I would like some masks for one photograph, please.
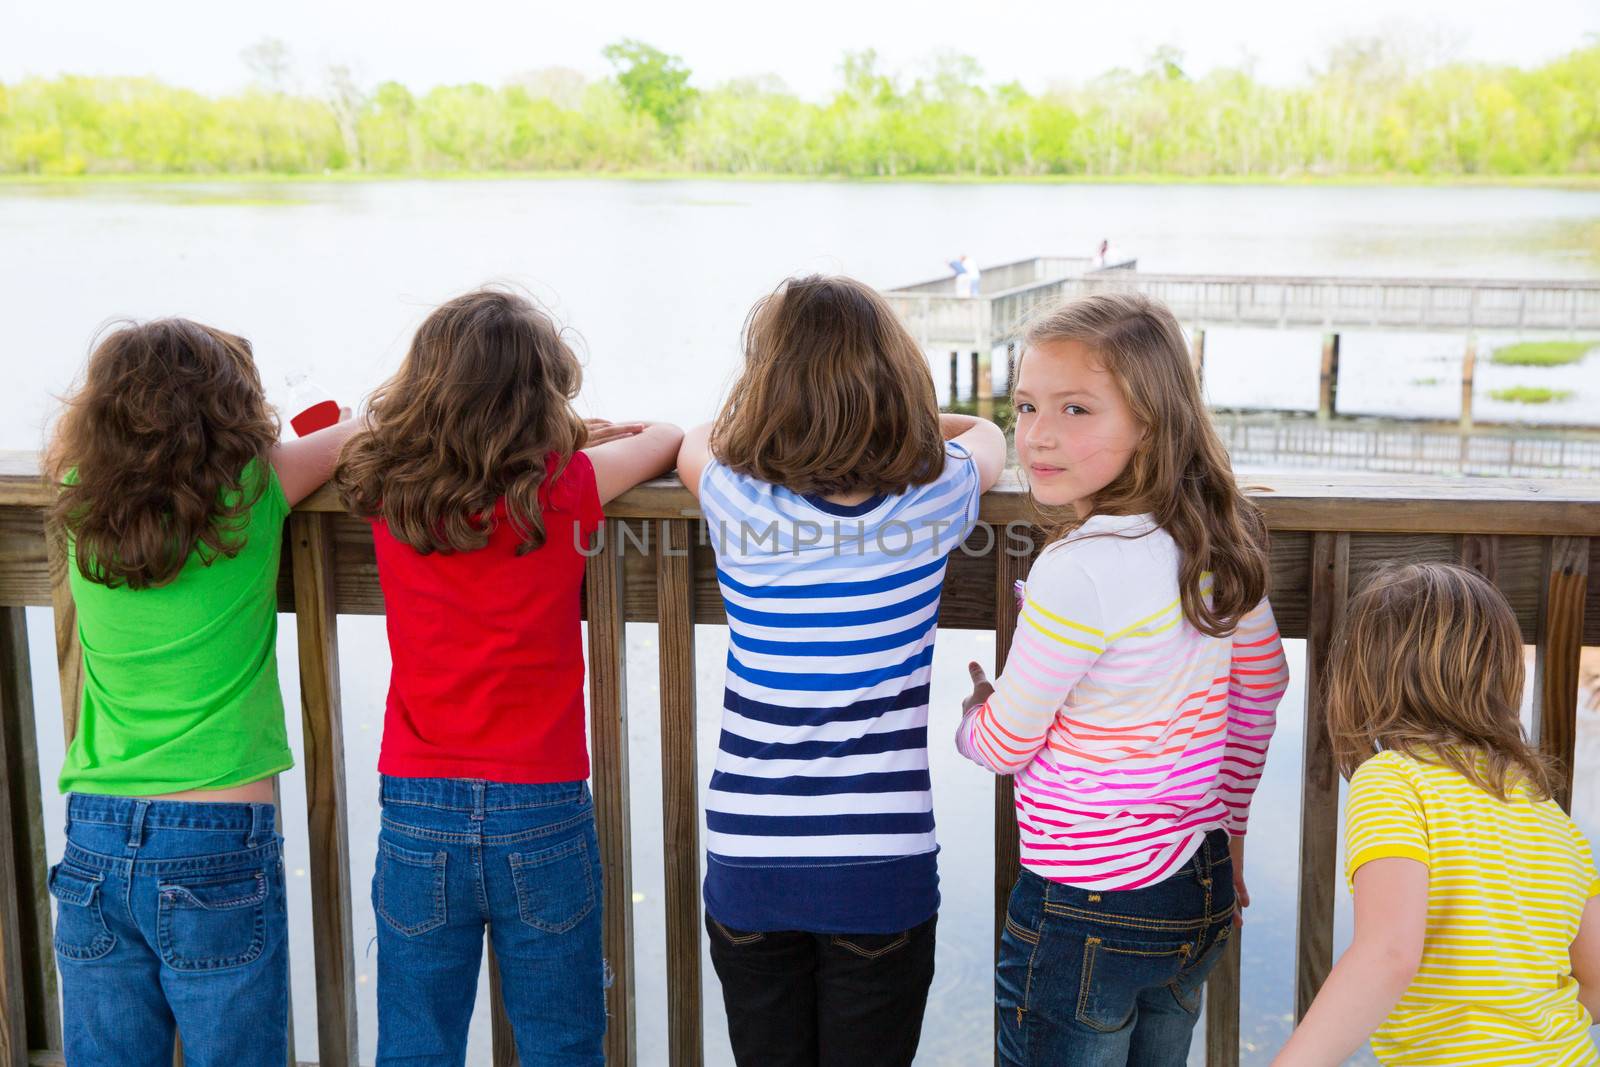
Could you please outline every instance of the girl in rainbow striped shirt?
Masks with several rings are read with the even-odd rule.
[[[1031,568],[1006,669],[991,687],[977,663],[956,742],[962,754],[996,773],[1014,775],[1023,870],[1010,897],[997,973],[998,1049],[1003,1064],[1161,1066],[1185,1064],[1204,984],[1248,898],[1242,875],[1245,824],[1287,678],[1279,635],[1265,595],[1268,576],[1265,525],[1235,484],[1228,458],[1209,422],[1180,327],[1166,307],[1136,294],[1099,294],[1064,304],[1030,324],[1015,394],[1017,451],[1035,504],[1072,512]]]

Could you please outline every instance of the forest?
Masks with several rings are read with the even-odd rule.
[[[603,50],[612,73],[598,79],[567,68],[544,68],[493,85],[474,82],[414,91],[394,80],[362,86],[340,65],[306,77],[281,41],[262,41],[240,55],[249,83],[235,93],[208,95],[148,78],[64,76],[0,83],[0,175],[437,175],[510,172],[640,172],[859,178],[945,176],[969,179],[1039,177],[1305,178],[1371,176],[1600,176],[1600,43],[1591,43],[1534,68],[1455,62],[1419,63],[1393,42],[1375,35],[1342,41],[1297,85],[1266,85],[1245,65],[1191,76],[1176,48],[1159,48],[1144,65],[1030,91],[1018,82],[990,82],[972,58],[943,52],[912,73],[888,70],[872,50],[844,54],[836,88],[823,99],[804,100],[771,75],[700,87],[682,60],[641,41],[621,40]]]

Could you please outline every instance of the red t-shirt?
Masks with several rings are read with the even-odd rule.
[[[373,536],[393,663],[379,763],[380,772],[393,776],[473,778],[516,783],[581,781],[589,776],[583,696],[584,664],[580,625],[580,599],[586,558],[580,550],[603,519],[592,464],[580,451],[553,482],[547,480],[539,489],[546,543],[522,556],[515,554],[522,538],[507,517],[503,499],[496,507],[494,529],[485,548],[465,552],[424,554],[394,538],[381,518],[373,520]]]

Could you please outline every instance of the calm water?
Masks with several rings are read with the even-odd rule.
[[[884,287],[935,276],[962,250],[985,264],[1046,253],[1085,254],[1106,235],[1149,270],[1545,277],[1600,277],[1600,193],[1541,190],[879,185],[688,182],[540,182],[0,187],[0,305],[9,328],[5,367],[11,387],[0,395],[0,448],[37,448],[54,401],[78,370],[96,329],[118,316],[192,315],[251,337],[270,393],[282,395],[285,374],[306,369],[343,401],[356,400],[396,366],[411,331],[434,301],[489,279],[525,284],[575,330],[589,361],[581,404],[588,414],[696,423],[709,417],[737,359],[738,328],[751,302],[791,272],[842,270]],[[986,1062],[990,1022],[992,780],[949,747],[968,657],[993,662],[992,634],[947,631],[935,661],[932,758],[944,877],[937,975],[919,1064]],[[1265,1063],[1285,1035],[1292,1006],[1294,898],[1303,699],[1297,688],[1286,701],[1252,822],[1243,993],[1248,1062]],[[658,716],[654,627],[631,625],[628,640],[640,1061],[665,1063]],[[389,660],[380,618],[340,620],[362,1060],[375,1055],[373,916],[368,894],[377,831],[376,762]],[[1350,333],[1343,344],[1340,407],[1352,411],[1453,415],[1460,337]],[[1314,406],[1317,336],[1298,332],[1215,331],[1208,336],[1208,386],[1218,403]],[[298,769],[283,778],[294,927],[293,974],[299,1058],[316,1056],[302,777]],[[1480,369],[1481,386],[1548,384],[1580,394],[1545,417],[1593,421],[1600,359],[1560,371]],[[62,758],[49,617],[30,611],[43,766],[50,775]],[[708,778],[715,744],[726,630],[698,628],[701,783]],[[729,1063],[719,989],[706,961],[707,1062]],[[1590,831],[1600,825],[1600,792],[1580,781],[1578,808]],[[481,1010],[474,1029],[472,1062],[488,1060],[488,1020]],[[1582,738],[1590,768],[1600,759],[1600,732],[1586,713]],[[46,794],[51,854],[59,854],[60,798]],[[280,659],[294,663],[293,618],[281,619]],[[282,682],[288,707],[299,706],[295,672],[286,666]],[[1339,944],[1348,939],[1348,900],[1340,893]],[[1303,647],[1293,642],[1290,667],[1303,679]],[[1481,396],[1480,417],[1503,414]]]

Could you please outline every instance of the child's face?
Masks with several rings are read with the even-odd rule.
[[[1089,513],[1095,494],[1115,479],[1126,466],[1144,434],[1110,371],[1103,367],[1091,349],[1077,340],[1048,341],[1028,350],[1022,364],[1014,394],[1016,418],[1015,439],[1024,474],[1036,499],[1047,506],[1073,506],[1081,518]]]

